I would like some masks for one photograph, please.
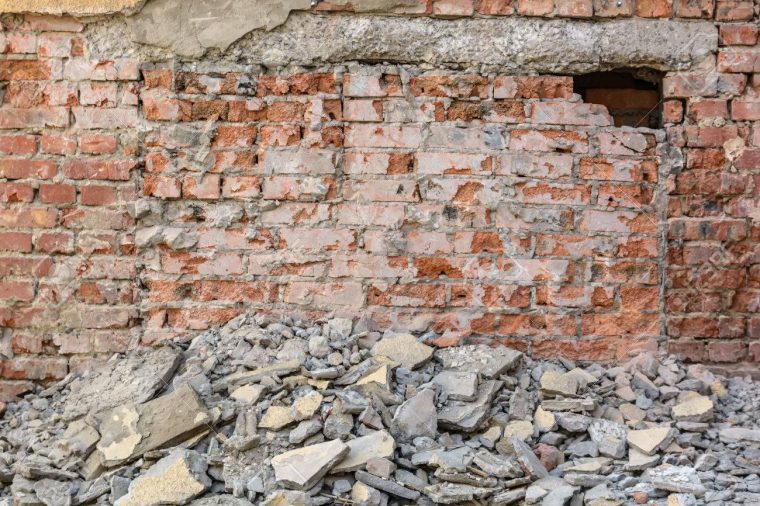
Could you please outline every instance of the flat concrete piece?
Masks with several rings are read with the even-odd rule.
[[[336,465],[331,471],[331,473],[351,472],[363,468],[370,459],[375,458],[393,458],[395,447],[395,441],[392,436],[385,431],[378,431],[371,434],[351,440],[346,443],[350,450],[346,458]]]
[[[205,429],[211,421],[211,416],[192,388],[185,384],[173,392],[141,405],[127,404],[114,409],[105,418],[99,428],[101,439],[96,446],[102,463],[106,467],[113,467],[136,459],[148,451],[178,443]]]
[[[141,404],[153,398],[156,393],[167,385],[180,361],[179,353],[168,346],[149,350],[144,353],[135,353],[108,363],[93,371],[83,378],[73,383],[71,393],[68,398],[64,410],[64,418],[70,420],[88,414],[93,416],[124,404]]]
[[[342,460],[350,451],[349,446],[339,440],[332,440],[327,442],[301,448],[283,453],[272,458],[272,464],[277,482],[282,486],[298,490],[307,490],[314,486],[334,465]]]

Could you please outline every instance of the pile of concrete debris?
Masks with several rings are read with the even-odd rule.
[[[760,388],[747,379],[721,380],[699,365],[684,367],[673,359],[644,354],[619,367],[581,366],[567,360],[534,362],[516,350],[475,345],[437,349],[408,334],[358,332],[349,319],[329,319],[312,323],[245,314],[183,346],[175,345],[114,357],[104,367],[81,378],[72,377],[8,406],[0,427],[0,504],[61,506],[94,503],[127,506],[168,504],[231,505],[541,504],[545,505],[696,504],[758,503],[760,499]]]

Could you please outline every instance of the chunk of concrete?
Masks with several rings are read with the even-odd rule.
[[[132,481],[127,494],[116,501],[114,506],[149,506],[167,504],[185,504],[207,490],[211,485],[211,479],[206,475],[207,465],[204,459],[198,452],[191,450],[175,449],[167,456],[157,462],[149,470]]]
[[[285,487],[298,490],[307,490],[311,488],[340,461],[344,459],[351,449],[338,439],[293,450],[280,454],[272,458],[272,463],[277,483]]]
[[[698,497],[704,496],[706,489],[702,483],[696,470],[691,467],[685,466],[679,466],[664,465],[647,470],[646,475],[653,486],[658,489],[679,493],[691,493]]]
[[[153,398],[158,391],[167,386],[181,360],[178,352],[169,347],[160,347],[141,353],[130,354],[125,357],[116,357],[99,368],[88,373],[83,378],[72,383],[71,390],[64,407],[63,417],[70,420],[86,415],[95,416],[118,406],[129,404],[141,404]]]
[[[421,436],[433,437],[437,437],[437,424],[435,404],[435,392],[431,389],[424,389],[398,407],[393,418],[390,430],[395,437],[405,441]]]
[[[654,428],[639,430],[633,430],[628,432],[627,440],[629,445],[646,455],[651,456],[667,447],[674,438],[673,429],[666,427],[654,427]]]
[[[501,381],[490,380],[485,382],[480,386],[478,396],[475,401],[471,402],[451,401],[438,414],[438,423],[442,428],[471,432],[477,430],[489,414],[492,400],[498,392],[503,384]]]
[[[697,394],[690,396],[672,408],[672,416],[677,421],[704,422],[712,420],[713,416],[713,401],[708,397]]]
[[[433,348],[422,343],[415,337],[410,334],[400,334],[395,336],[385,338],[379,341],[372,347],[371,352],[372,356],[386,357],[396,362],[409,369],[414,369],[423,365],[429,361],[433,355]]]
[[[433,378],[433,382],[441,387],[441,391],[449,400],[472,401],[477,398],[478,377],[476,373],[472,372],[448,371],[444,370]]]
[[[106,467],[112,467],[135,460],[146,452],[178,443],[208,428],[212,418],[192,388],[184,384],[176,390],[142,405],[127,404],[112,410],[104,419],[99,428],[101,436],[97,448],[101,463]]]
[[[452,348],[444,348],[436,351],[436,359],[443,363],[445,369],[475,372],[487,378],[492,378],[513,370],[520,364],[523,354],[516,350],[505,347],[491,347],[484,345],[469,345]]]
[[[396,445],[395,441],[391,435],[384,431],[377,431],[367,435],[345,442],[349,448],[349,454],[331,470],[331,473],[339,473],[356,471],[364,467],[369,460],[373,458],[393,458]]]

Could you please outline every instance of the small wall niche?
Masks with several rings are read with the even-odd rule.
[[[634,69],[606,72],[597,72],[574,77],[574,91],[582,96],[584,102],[605,105],[613,118],[616,126],[622,126],[660,128],[662,123],[661,102],[661,85],[662,77],[660,73],[652,70],[644,69]]]

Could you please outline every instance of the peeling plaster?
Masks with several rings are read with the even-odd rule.
[[[34,13],[59,15],[66,14],[81,16],[107,14],[122,12],[127,14],[137,12],[144,4],[146,0],[22,0],[0,0],[0,13]]]

